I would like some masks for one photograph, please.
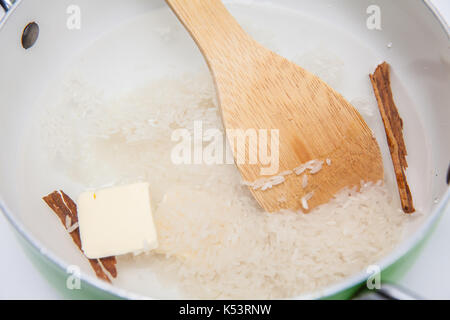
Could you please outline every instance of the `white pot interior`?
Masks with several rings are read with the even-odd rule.
[[[197,48],[185,32],[179,38],[162,43],[151,30],[177,24],[177,20],[167,9],[165,14],[153,15],[152,11],[166,7],[163,0],[105,1],[70,0],[46,1],[22,1],[0,30],[0,145],[2,152],[0,164],[0,198],[4,203],[9,215],[42,245],[67,263],[79,265],[84,273],[93,274],[88,264],[44,203],[40,198],[58,187],[75,196],[87,186],[71,179],[52,166],[42,154],[42,146],[35,135],[42,112],[42,102],[58,90],[58,80],[71,63],[85,57],[80,72],[88,76],[90,82],[109,93],[116,94],[167,74],[174,75],[207,68]],[[396,102],[405,125],[404,131],[408,152],[408,179],[419,214],[410,226],[405,242],[433,217],[432,212],[447,191],[446,177],[450,156],[448,145],[450,110],[450,55],[448,38],[438,21],[421,0],[379,1],[382,12],[382,31],[370,30],[365,26],[367,17],[366,9],[372,1],[348,0],[336,2],[332,0],[308,1],[281,0],[276,2],[277,8],[267,9],[274,1],[234,1],[229,5],[232,13],[255,38],[266,39],[269,33],[272,40],[262,43],[280,54],[295,60],[298,56],[320,48],[330,51],[342,61],[344,75],[334,85],[350,102],[361,97],[373,97],[368,76],[381,61],[389,61],[393,73],[392,84]],[[177,292],[155,281],[144,289],[139,287],[139,279],[129,276],[128,283],[117,284],[125,289],[156,298],[177,296]],[[23,28],[31,21],[36,21],[40,28],[40,36],[35,46],[28,50],[21,48],[20,39]],[[81,30],[68,30],[66,8],[72,4],[78,4],[82,11]],[[383,131],[378,131],[379,142],[383,149],[386,171],[393,173]],[[366,122],[382,122],[377,113]],[[260,2],[265,4],[255,6],[247,4]],[[292,40],[293,29],[297,36]]]

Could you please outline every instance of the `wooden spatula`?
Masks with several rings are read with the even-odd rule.
[[[288,172],[312,160],[317,160],[313,170],[306,170],[301,174],[292,173],[284,176],[285,182],[274,186],[266,190],[250,188],[256,199],[265,210],[272,212],[282,209],[302,209],[306,212],[314,207],[327,202],[338,192],[345,187],[360,186],[361,181],[377,181],[383,179],[383,167],[379,147],[375,138],[359,113],[340,95],[319,78],[284,58],[261,46],[245,32],[227,10],[220,0],[166,0],[169,5],[192,36],[206,59],[214,79],[221,109],[225,128],[237,130],[266,130],[279,129],[279,169],[273,176]],[[261,167],[269,167],[258,159],[257,164],[246,161],[237,165],[245,181],[253,182],[265,177],[261,175]],[[247,140],[247,152],[256,152]],[[276,146],[272,144],[270,152],[276,152]],[[320,168],[319,161],[323,162],[322,170],[315,172]],[[234,148],[235,160],[237,154]]]

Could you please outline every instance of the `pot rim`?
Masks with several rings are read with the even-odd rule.
[[[412,236],[405,240],[393,251],[389,255],[378,261],[377,265],[383,270],[390,266],[407,254],[423,240],[450,204],[450,185],[440,201],[427,219]],[[0,210],[15,229],[29,244],[45,258],[65,272],[70,265],[44,246],[40,241],[30,234],[21,222],[12,213],[4,202],[0,197]],[[333,296],[348,289],[352,288],[362,283],[368,278],[368,274],[362,271],[314,293],[293,297],[290,299],[319,299]],[[80,280],[92,287],[100,290],[110,295],[125,299],[143,299],[152,300],[153,298],[116,287],[97,278],[81,271]],[[449,39],[450,37],[450,30],[446,21],[440,12],[433,4],[430,0],[422,0],[425,6],[433,15],[438,21]],[[11,8],[0,20],[0,28],[5,24],[8,18],[21,4],[23,0],[16,0],[14,4]]]

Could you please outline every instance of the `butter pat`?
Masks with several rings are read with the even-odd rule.
[[[155,249],[158,245],[157,236],[153,220],[148,182],[110,188],[94,191],[84,192],[79,196],[77,205],[80,235],[82,244],[82,249],[87,257],[93,259],[132,253],[137,254]]]

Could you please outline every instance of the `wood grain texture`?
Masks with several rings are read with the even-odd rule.
[[[407,180],[405,171],[408,166],[406,158],[407,151],[403,136],[403,122],[399,114],[393,98],[390,81],[390,68],[388,63],[384,62],[377,67],[374,73],[369,76],[371,80],[384,126],[393,164],[397,182],[402,208],[405,213],[411,213],[415,212],[412,196]]]
[[[314,195],[308,202],[310,209],[327,202],[339,191],[345,187],[359,186],[361,181],[377,181],[383,179],[383,167],[379,147],[372,133],[359,113],[340,95],[319,78],[284,58],[261,46],[244,31],[230,14],[220,0],[165,0],[169,5],[197,43],[208,64],[213,76],[222,113],[223,122],[226,129],[278,129],[280,134],[279,171],[291,170],[310,160],[320,160],[331,159],[332,166],[325,165],[319,173],[310,176],[308,186],[303,189],[301,176],[291,175],[287,177],[286,182],[265,191],[251,189],[253,194],[262,207],[271,213],[283,209],[302,209],[301,198],[312,191]],[[254,181],[260,178],[261,163],[253,164],[237,164],[245,181]]]

